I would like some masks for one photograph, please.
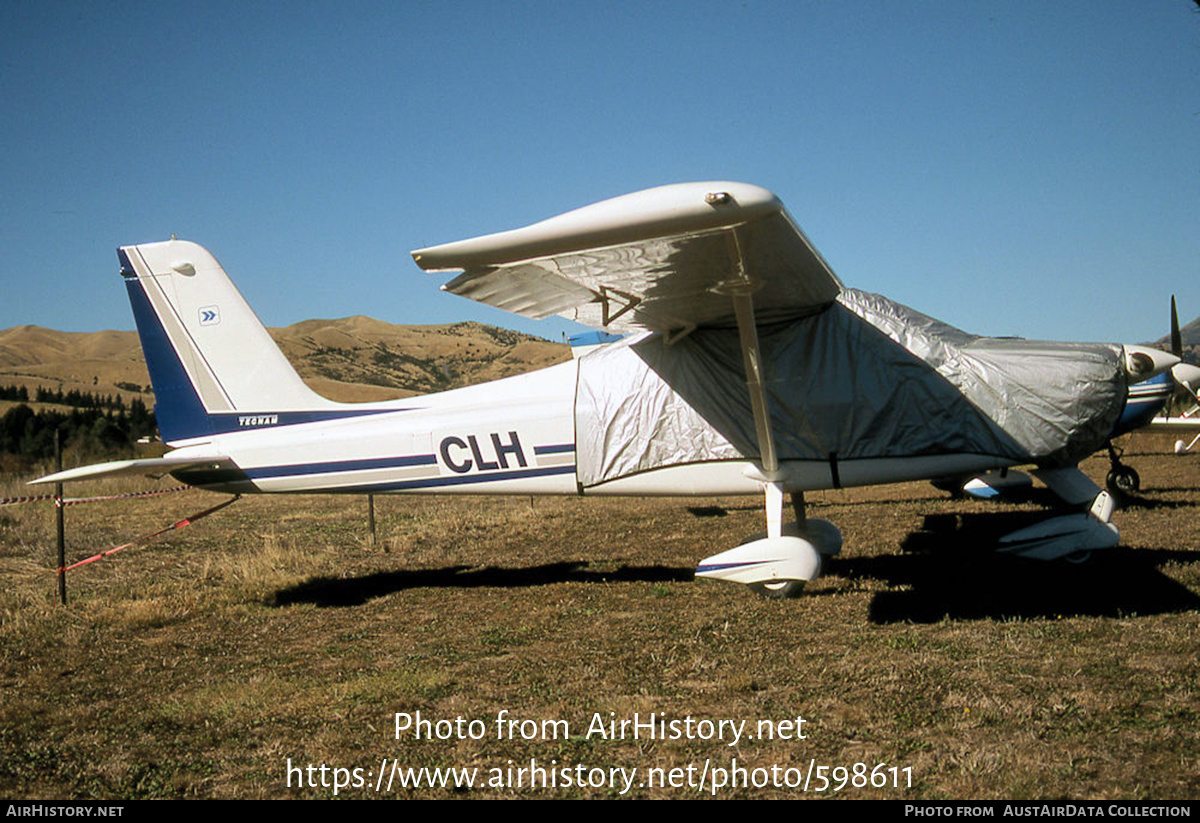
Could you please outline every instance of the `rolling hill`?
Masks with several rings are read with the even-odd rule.
[[[528,335],[472,322],[425,326],[400,326],[361,316],[329,320],[309,320],[269,331],[306,383],[321,395],[344,402],[383,400],[443,390],[529,371],[570,359],[569,347]],[[29,325],[0,330],[0,385],[27,386],[31,393],[39,386],[104,395],[119,394],[128,400],[139,396],[148,403],[152,393],[137,334],[131,331],[63,332]]]

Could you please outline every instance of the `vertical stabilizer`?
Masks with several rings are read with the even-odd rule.
[[[164,441],[173,442],[279,421],[279,413],[334,410],[342,406],[319,396],[306,386],[210,252],[193,242],[175,240],[120,248],[118,253],[156,396],[156,415]]]

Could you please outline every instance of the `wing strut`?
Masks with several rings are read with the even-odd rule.
[[[777,480],[779,465],[772,429],[764,381],[764,369],[754,316],[753,293],[763,285],[747,275],[736,226],[726,232],[727,247],[734,272],[734,277],[719,284],[712,291],[729,296],[733,302],[746,374],[747,384],[760,452],[760,460],[762,469],[768,480]]]

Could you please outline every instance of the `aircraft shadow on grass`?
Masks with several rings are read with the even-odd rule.
[[[424,588],[475,588],[479,587],[520,588],[572,582],[598,584],[606,582],[690,582],[694,576],[694,569],[687,567],[645,566],[623,566],[610,570],[590,569],[587,561],[551,563],[524,568],[479,567],[462,565],[433,569],[381,572],[353,578],[320,578],[281,590],[275,596],[275,605],[282,606],[308,602],[321,607],[341,607],[362,605],[370,600],[409,589]]]
[[[1143,508],[1147,509],[1158,508],[1195,508],[1197,504],[1187,501],[1163,501],[1140,497],[1127,498],[1123,503],[1123,508]],[[1200,491],[1200,487],[1176,485],[1177,486],[1155,486],[1154,492],[1159,494],[1164,493],[1193,493]]]
[[[1097,553],[1087,563],[1039,563],[995,552],[996,536],[1036,521],[1036,512],[927,515],[922,529],[910,534],[901,546],[902,554],[857,558],[832,558],[826,573],[852,579],[873,579],[886,582],[890,589],[874,595],[868,617],[875,623],[913,622],[925,623],[949,619],[1049,618],[1079,616],[1125,617],[1200,610],[1200,596],[1161,572],[1166,563],[1200,563],[1200,553],[1168,548],[1138,549],[1117,548]]]
[[[933,530],[913,533],[903,545],[904,554],[830,560],[828,574],[854,580],[874,579],[886,582],[892,589],[874,595],[868,617],[875,623],[915,622],[926,623],[949,619],[1048,618],[1078,616],[1120,617],[1200,610],[1200,597],[1159,571],[1163,564],[1200,562],[1199,553],[1168,549],[1115,549],[1080,566],[1065,564],[1059,567],[994,554],[991,548],[967,546],[961,530],[936,524]],[[692,568],[660,566],[623,566],[610,570],[589,569],[587,561],[554,563],[522,568],[455,566],[433,569],[381,572],[353,578],[320,578],[280,590],[273,601],[278,606],[308,603],[321,607],[350,607],[405,590],[423,588],[521,588],[572,582],[595,584],[607,582],[692,582]],[[812,594],[817,597],[838,593],[831,590]]]
[[[936,622],[944,618],[963,619],[1048,618],[1074,616],[1131,616],[1200,610],[1200,597],[1158,570],[1167,563],[1200,563],[1200,553],[1166,548],[1134,550],[1119,548],[1097,553],[1086,564],[1046,563],[995,553],[997,536],[1030,525],[1044,517],[1044,511],[926,514],[922,528],[910,534],[901,545],[902,554],[829,559],[825,573],[853,580],[880,580],[891,588],[875,595],[868,614],[873,623]],[[653,565],[595,569],[586,561],[568,561],[521,568],[460,566],[375,573],[353,578],[319,578],[278,591],[274,603],[281,606],[307,602],[321,607],[357,606],[385,595],[416,588],[520,588],[571,582],[596,584],[607,582],[691,582],[694,578],[693,568]],[[1194,504],[1134,497],[1124,502],[1127,509],[1188,508]],[[689,507],[689,513],[698,518],[721,517],[747,507]],[[1027,498],[1034,503],[1045,490],[1033,489]],[[817,596],[837,594],[834,589],[813,593]]]

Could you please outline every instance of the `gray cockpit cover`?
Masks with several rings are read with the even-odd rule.
[[[774,435],[780,460],[845,460],[947,454],[975,454],[1046,466],[1072,465],[1104,444],[1123,409],[1126,387],[1120,346],[979,338],[875,294],[845,289],[833,304],[818,314],[758,329]],[[593,352],[580,360],[576,409],[578,478],[585,487],[670,464],[758,457],[758,447],[737,329],[705,328],[667,347],[659,335],[640,336]]]

